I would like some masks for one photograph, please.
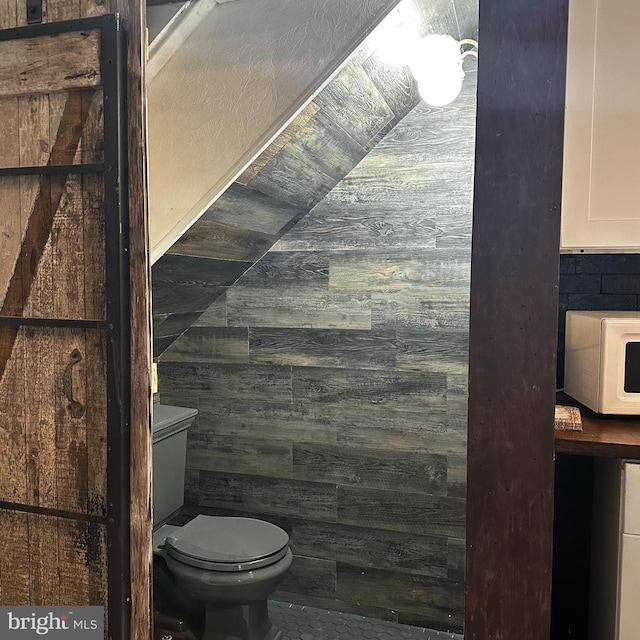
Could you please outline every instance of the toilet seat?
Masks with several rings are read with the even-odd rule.
[[[270,523],[249,518],[199,515],[191,521],[168,535],[164,542],[164,549],[167,554],[178,561],[191,566],[213,571],[233,572],[248,571],[272,565],[283,559],[287,555],[289,538],[288,534],[280,528]]]

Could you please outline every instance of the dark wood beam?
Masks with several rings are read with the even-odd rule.
[[[548,640],[550,619],[553,507],[555,370],[563,126],[568,0],[480,0],[480,42],[471,299],[465,640],[517,637],[521,640]]]

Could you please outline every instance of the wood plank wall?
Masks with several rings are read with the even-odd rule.
[[[475,72],[469,72],[461,97],[445,109],[417,106],[320,203],[219,299],[160,359],[160,396],[164,403],[199,407],[199,423],[189,434],[186,519],[197,513],[253,515],[283,526],[292,536],[295,563],[277,598],[450,630],[461,630],[463,616],[467,347],[475,106]]]

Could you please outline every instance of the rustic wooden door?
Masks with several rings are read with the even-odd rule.
[[[130,471],[131,384],[130,369],[132,340],[145,343],[130,332],[130,283],[126,103],[126,47],[119,19],[113,14],[62,21],[82,16],[82,6],[100,7],[105,2],[44,2],[46,24],[20,25],[39,18],[28,13],[35,3],[0,0],[0,157],[0,447],[3,462],[0,475],[0,605],[99,605],[105,607],[105,638],[147,637],[150,632],[148,606],[150,515],[137,516],[129,505],[141,501],[131,494]],[[135,535],[143,561],[131,564],[131,512],[138,526],[149,530]],[[148,446],[133,451],[147,468]],[[144,235],[137,235],[133,246],[145,247]],[[145,593],[135,594],[131,581],[135,582]],[[148,514],[148,485],[143,491]],[[143,319],[139,331],[148,330]]]

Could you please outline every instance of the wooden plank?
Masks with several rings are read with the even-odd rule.
[[[397,331],[397,355],[396,362],[399,369],[408,370],[415,370],[438,371],[456,374],[465,374],[468,370],[468,349],[469,337],[467,328],[455,329],[425,329],[409,330],[402,328]]]
[[[84,255],[84,227],[82,182],[81,175],[68,175],[53,221],[51,241],[52,257],[52,274],[53,290],[52,311],[55,316],[61,318],[81,319],[85,317],[85,283],[84,278],[87,264],[104,262],[104,257],[99,255]],[[57,203],[52,202],[52,208]]]
[[[315,287],[324,289],[328,288],[329,264],[329,254],[325,252],[313,252],[307,251],[295,252],[279,251],[279,243],[276,247],[250,268],[234,286],[235,289],[250,288],[273,288],[288,287],[311,288]]]
[[[38,606],[57,606],[67,604],[60,599],[61,591],[61,583],[59,575],[58,554],[59,532],[57,519],[46,516],[34,514],[28,514],[28,540],[29,574],[30,595],[28,604]]]
[[[183,398],[183,402],[194,407],[194,401],[199,407],[199,432],[222,436],[242,436],[250,439],[258,438],[274,442],[316,442],[335,443],[338,421],[330,416],[326,408],[302,403],[270,403],[263,401],[253,401],[244,399],[235,401],[219,399],[211,400],[202,397],[199,403],[197,398],[187,398]],[[179,402],[181,397],[163,393],[163,401]]]
[[[292,477],[292,443],[274,442],[269,439],[243,436],[228,436],[213,434],[209,431],[199,430],[196,434],[189,433],[187,451],[187,467],[193,469],[235,473],[244,473],[261,475],[273,477]]]
[[[469,249],[423,249],[413,251],[409,255],[399,250],[371,252],[356,251],[332,254],[330,264],[330,287],[337,290],[361,289],[373,291],[407,289],[418,287],[439,286],[468,288],[470,275],[469,270]]]
[[[336,489],[335,485],[305,481],[240,474],[220,473],[202,470],[200,474],[199,496],[201,505],[250,512],[272,513],[278,515],[332,521],[336,520]]]
[[[371,448],[352,448],[342,445],[332,445],[293,443],[293,477],[324,482],[333,482],[337,484],[389,490],[397,490],[435,495],[445,495],[447,486],[447,459],[442,456],[411,452],[396,452]]]
[[[224,260],[237,260],[249,262],[254,262],[260,259],[275,242],[277,237],[243,229],[234,226],[212,221],[200,219],[171,247],[168,253],[172,254],[192,256],[199,256]]]
[[[293,369],[293,400],[297,401],[327,403],[337,402],[357,405],[368,404],[400,408],[418,408],[431,409],[435,407],[445,409],[444,396],[446,389],[446,377],[444,373],[424,372],[403,372],[399,375],[394,371],[378,370],[338,369],[319,367],[305,367]]]
[[[448,538],[448,554],[447,569],[449,578],[460,582],[464,581],[465,577],[466,551],[466,544],[464,539]]]
[[[251,266],[251,262],[243,262],[177,255],[165,255],[153,266],[154,294],[154,313],[169,313],[203,311],[216,299],[224,287],[230,285]]]
[[[192,327],[174,343],[163,352],[163,362],[212,363],[248,363],[249,359],[248,328],[216,328]]]
[[[0,221],[0,307],[4,302],[12,275],[16,269],[16,263],[19,259],[23,228],[20,204],[20,180],[17,176],[0,178],[0,207],[4,213]],[[0,99],[0,112],[2,116],[0,120],[0,166],[19,166],[20,158],[20,149],[19,140],[16,134],[19,128],[18,98]],[[22,307],[21,290],[16,305]]]
[[[23,606],[30,602],[29,542],[27,514],[4,510],[0,510],[0,545],[4,552],[0,556],[0,590],[3,606]]]
[[[242,185],[247,185],[254,176],[290,141],[299,135],[300,131],[304,130],[309,122],[319,110],[319,108],[312,100],[295,118],[286,128],[251,164],[236,181]]]
[[[59,537],[58,544],[60,593],[60,603],[72,602],[79,605],[102,604],[104,596],[97,602],[91,602],[89,585],[90,579],[90,568],[98,564],[103,572],[106,568],[104,558],[96,557],[99,552],[95,549],[99,538],[98,531],[102,526],[88,523],[59,519],[58,524]]]
[[[0,495],[2,500],[13,502],[24,502],[27,497],[27,482],[26,478],[27,462],[25,422],[25,385],[24,372],[25,368],[24,353],[25,341],[23,335],[16,340],[17,330],[3,326],[0,330],[0,354],[9,351],[9,359],[3,374],[0,378],[0,412],[2,416],[2,429],[0,429],[0,449],[3,453],[4,464],[0,470]]]
[[[80,9],[81,17],[88,17],[107,14],[114,9],[110,9],[110,3],[103,0],[80,0]]]
[[[272,235],[278,234],[287,224],[308,211],[304,208],[298,207],[263,193],[234,182],[207,211],[201,218],[203,220],[219,222],[256,232]]]
[[[76,88],[94,87],[101,84],[99,60],[100,35],[98,30],[63,33],[54,37],[50,36],[12,40],[0,42],[0,96],[22,95],[63,91]]]
[[[338,181],[351,171],[367,154],[367,150],[352,138],[349,133],[339,126],[321,109],[308,124],[305,128],[278,153],[279,156],[286,156],[297,162],[299,169],[306,165],[317,169]]]
[[[447,495],[451,497],[466,498],[467,464],[466,455],[449,455],[447,458]]]
[[[87,408],[87,386],[94,384],[94,380],[87,380],[86,359],[85,332],[71,329],[55,329],[54,335],[55,353],[55,379],[52,386],[59,388],[55,400],[55,436],[56,458],[55,467],[58,508],[68,511],[85,512],[88,507],[88,491]],[[101,428],[102,435],[106,436],[106,423]]]
[[[275,402],[289,402],[291,398],[291,373],[289,367],[253,367],[242,365],[200,365],[176,363],[165,363],[161,361],[159,373],[160,383],[160,393],[162,394],[164,384],[176,394],[187,396],[197,395],[209,399]]]
[[[292,540],[294,554],[329,559],[355,566],[378,568],[383,568],[415,574],[436,577],[446,577],[448,573],[448,551],[447,538],[438,536],[418,535],[334,523],[308,522],[294,523]]]
[[[53,508],[58,508],[56,474],[56,398],[58,391],[54,382],[56,358],[55,332],[53,328],[26,328],[23,333],[25,337],[24,389],[27,460],[27,504]]]
[[[282,150],[252,179],[248,186],[264,193],[274,198],[285,201],[291,205],[309,210],[319,202],[338,183],[338,178],[327,175],[321,169],[310,162],[300,163],[300,158],[294,157]]]
[[[389,412],[374,406],[370,409],[351,407],[349,411],[333,411],[330,406],[326,411],[343,418],[344,422],[338,426],[338,442],[343,445],[366,447],[370,446],[397,451],[418,451],[435,455],[464,456],[466,452],[466,429],[461,431],[452,430],[449,426],[449,415],[444,411],[406,411],[397,411]]]
[[[395,332],[390,329],[374,333],[366,330],[316,329],[299,329],[294,332],[283,329],[256,328],[251,327],[249,333],[249,345],[250,361],[257,364],[348,368],[387,369],[395,365]]]
[[[483,34],[482,63],[479,67],[471,306],[470,350],[467,559],[465,634],[466,640],[518,637],[539,640],[549,638],[550,620],[553,502],[553,420],[555,401],[555,356],[557,340],[558,259],[568,2],[544,0],[536,4],[536,14],[529,13],[530,4],[521,0],[506,3],[494,0],[481,0],[479,32]],[[500,602],[499,606],[487,607],[487,602]]]
[[[152,541],[151,488],[151,337],[150,280],[147,184],[146,95],[146,40],[145,36],[146,6],[141,0],[110,0],[103,8],[97,7],[97,11],[118,12],[127,26],[126,80],[127,84],[127,111],[125,120],[127,131],[129,242],[131,302],[130,345],[131,370],[130,417],[130,505],[120,505],[122,510],[129,508],[129,527],[130,545],[129,566],[121,568],[130,586],[131,613],[127,628],[110,632],[116,636],[129,634],[132,640],[150,640],[153,627],[151,589]],[[126,608],[127,590],[112,601],[119,607]],[[126,529],[121,535],[126,536]]]
[[[0,29],[11,28],[17,26],[17,8],[16,6],[17,0],[0,0]]]
[[[107,416],[106,348],[105,337],[101,331],[86,331],[85,340],[86,404],[86,445],[88,457],[87,464],[87,481],[86,510],[92,514],[104,516],[107,512],[107,440],[106,436]]]
[[[49,115],[49,95],[29,95],[18,98],[20,117],[19,139],[20,143],[20,167],[27,167],[43,166],[48,163],[51,152],[51,137],[49,133],[50,122]]]
[[[341,599],[367,603],[376,606],[388,606],[399,612],[399,620],[406,621],[408,617],[413,624],[418,624],[432,628],[436,627],[451,632],[461,632],[463,619],[464,599],[459,583],[441,578],[414,576],[380,569],[356,567],[338,563],[337,572],[337,597]]]
[[[105,256],[105,221],[103,201],[104,197],[104,185],[102,177],[97,175],[86,175],[82,177],[83,241],[83,253],[86,259],[83,266],[84,296],[84,318],[101,320],[106,318],[106,269],[104,260],[99,260],[98,256]],[[95,259],[87,259],[92,255]]]
[[[80,6],[80,0],[56,0],[47,2],[47,9],[46,13],[48,22],[56,22],[64,20],[69,20],[76,19],[81,17]]]
[[[294,555],[292,566],[278,587],[278,593],[282,595],[292,593],[321,598],[334,599],[336,592],[336,561]]]
[[[416,203],[411,216],[407,216],[407,201],[395,199],[387,202],[383,200],[375,204],[358,202],[356,190],[341,189],[339,184],[311,213],[300,221],[280,242],[277,249],[284,251],[372,250],[372,248],[404,248],[407,252],[422,248],[434,248],[436,243],[436,215],[427,198],[423,195],[420,203]],[[368,158],[362,162],[367,163]]]
[[[338,522],[360,526],[364,525],[387,530],[425,535],[429,534],[453,537],[463,537],[465,529],[465,501],[461,499],[394,491],[338,486]]]
[[[369,56],[366,60],[362,62],[362,67],[393,112],[397,119],[401,119],[420,102],[421,98],[417,90],[417,85],[408,67],[402,67],[386,62],[379,56],[374,54]]]
[[[371,326],[371,307],[369,294],[357,292],[351,293],[332,292],[325,289],[320,289],[280,286],[276,288],[255,288],[244,285],[230,288],[227,294],[227,317],[229,326],[243,326],[258,327],[369,330]]]
[[[374,84],[359,64],[354,62],[346,65],[333,81],[316,97],[315,101],[335,123],[342,127],[346,131],[362,146],[367,148],[374,137],[387,123],[393,120],[395,116]]]

